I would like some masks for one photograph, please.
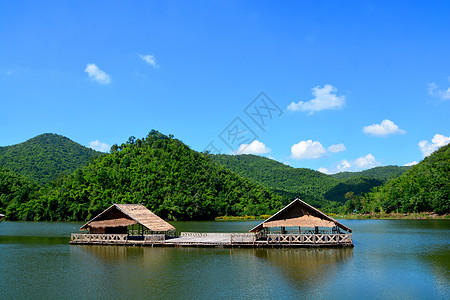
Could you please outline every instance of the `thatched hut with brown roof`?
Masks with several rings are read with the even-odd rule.
[[[301,232],[318,233],[325,230],[340,232],[341,229],[347,232],[351,233],[351,229],[326,215],[319,210],[306,203],[298,198],[297,198],[285,207],[272,216],[250,230],[250,231],[255,233],[264,231],[269,233],[275,231],[281,233],[286,233],[289,229],[301,234]]]
[[[145,233],[162,233],[170,231],[175,231],[175,227],[162,219],[149,210],[142,204],[114,204],[82,226],[79,230],[88,230],[94,234],[127,234],[131,225],[131,229],[134,232],[138,232],[141,236]]]

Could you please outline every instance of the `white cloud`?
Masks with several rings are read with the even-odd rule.
[[[414,162],[410,162],[403,165],[405,166],[412,166],[418,164],[418,162],[416,161],[412,161]]]
[[[107,144],[99,141],[100,140],[94,140],[96,141],[92,141],[89,143],[89,147],[95,150],[102,152],[108,152],[110,149],[111,148],[110,145]]]
[[[430,144],[427,140],[423,140],[418,143],[420,149],[424,157],[428,156],[439,148],[446,145],[450,143],[450,138],[440,134],[435,134]]]
[[[337,153],[347,150],[347,149],[344,144],[341,143],[339,144],[332,145],[327,148],[329,152]]]
[[[323,155],[327,153],[327,152],[320,142],[316,141],[308,140],[306,141],[301,141],[291,147],[291,154],[292,158],[297,159],[314,159],[322,157]]]
[[[87,64],[87,66],[84,71],[88,73],[89,78],[93,79],[92,80],[96,81],[101,84],[108,84],[112,81],[111,76],[97,67],[96,64]]]
[[[386,119],[381,122],[381,124],[374,124],[367,126],[364,127],[363,130],[364,133],[375,136],[386,136],[392,134],[405,134],[406,132],[405,130],[401,129],[393,122],[387,119]]]
[[[340,161],[337,165],[336,167],[339,172],[341,172],[348,171],[351,167],[350,161],[349,163],[348,161],[344,159],[345,160]]]
[[[158,66],[157,61],[156,63],[156,58],[152,55],[143,55],[139,54],[140,58],[146,62],[148,64],[155,68],[159,67]]]
[[[325,174],[329,175],[331,174],[333,174],[329,172],[327,168],[321,167],[316,171],[318,171]]]
[[[323,173],[328,174],[332,174],[340,172],[354,172],[375,167],[380,165],[373,155],[369,153],[365,156],[360,157],[352,161],[349,161],[345,159],[340,161],[333,165],[329,168],[322,168],[318,170]]]
[[[265,144],[257,140],[256,140],[249,144],[241,144],[237,152],[241,154],[263,154],[270,153],[271,151],[271,149],[265,146]]]
[[[450,100],[450,87],[446,90],[442,89],[438,89],[437,84],[433,82],[428,84],[428,91],[431,96],[439,98],[442,100]],[[450,76],[448,79],[450,83]]]
[[[354,164],[360,169],[366,169],[374,167],[379,164],[373,155],[369,153],[366,156],[362,157],[359,158],[354,161]]]
[[[316,111],[331,109],[338,109],[342,108],[345,103],[345,96],[336,96],[337,89],[331,85],[327,84],[322,88],[319,86],[312,88],[312,94],[316,97],[308,102],[300,101],[298,103],[292,102],[287,108],[288,111],[307,111],[311,114]]]

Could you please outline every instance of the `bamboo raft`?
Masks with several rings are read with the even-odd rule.
[[[126,234],[88,234],[72,233],[70,244],[107,245],[151,246],[186,247],[290,247],[334,247],[338,246],[345,247],[353,247],[351,234],[268,234],[264,237],[251,233],[206,233],[182,232],[178,237],[170,237],[163,234],[154,234],[139,236],[130,236]]]
[[[299,199],[295,199],[291,203],[269,218],[254,227],[247,233],[207,233],[185,232],[177,234],[175,227],[168,223],[140,204],[114,204],[82,226],[79,230],[89,230],[89,234],[72,233],[70,244],[124,245],[143,246],[199,247],[337,247],[353,247],[351,235],[351,229],[326,215]]]

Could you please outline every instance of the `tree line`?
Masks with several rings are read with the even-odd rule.
[[[61,177],[38,189],[33,186],[25,197],[12,201],[8,198],[2,206],[6,204],[5,212],[8,219],[23,220],[84,220],[89,219],[114,203],[141,203],[163,218],[171,220],[193,220],[212,219],[220,215],[258,215],[275,212],[286,204],[280,196],[270,190],[251,181],[211,161],[206,154],[196,152],[172,136],[166,136],[156,131],[151,131],[144,139],[131,138],[124,144],[111,146],[111,154],[98,157],[88,165],[78,169],[70,175]],[[24,180],[22,186],[27,186]]]

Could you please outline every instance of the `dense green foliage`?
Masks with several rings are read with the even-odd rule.
[[[275,212],[283,206],[281,198],[268,189],[253,183],[210,160],[207,155],[196,152],[178,140],[153,131],[144,139],[130,138],[126,144],[112,146],[110,155],[100,156],[87,166],[77,170],[71,175],[57,180],[42,188],[32,200],[17,207],[7,207],[6,212],[8,219],[35,220],[86,220],[99,213],[113,203],[141,203],[163,218],[172,220],[211,219],[219,215],[258,215]]]
[[[324,194],[325,199],[341,202],[341,203],[346,201],[345,195],[349,192],[353,193],[354,195],[358,195],[369,192],[375,187],[382,185],[383,181],[378,179],[367,177],[350,177],[343,180]]]
[[[76,143],[65,137],[59,135],[46,133],[35,137],[23,143],[4,147],[0,147],[0,166],[10,170],[40,184],[45,184],[58,177],[64,174],[70,174],[76,169],[87,164],[88,161],[101,153]]]
[[[339,179],[345,179],[359,177],[368,177],[384,181],[394,178],[398,177],[406,171],[412,167],[410,166],[385,166],[381,167],[377,167],[362,171],[358,172],[341,172],[336,174],[330,175],[334,178]]]
[[[441,148],[410,169],[397,178],[390,180],[384,185],[377,188],[372,192],[358,197],[351,194],[347,195],[348,200],[345,207],[347,211],[374,212],[400,212],[404,213],[432,211],[442,214],[450,213],[450,144]]]
[[[329,176],[314,170],[303,168],[293,168],[276,161],[256,155],[209,155],[213,160],[218,163],[241,175],[246,177],[255,182],[259,183],[276,191],[286,197],[292,199],[296,197],[300,197],[311,204],[322,208],[330,203],[323,196],[325,192],[337,185],[339,181],[334,179]]]
[[[264,157],[252,155],[212,155],[195,152],[178,140],[152,130],[144,139],[130,138],[125,144],[112,146],[110,154],[102,155],[58,135],[45,134],[18,145],[0,148],[0,184],[0,210],[9,220],[86,220],[99,213],[113,203],[142,203],[161,217],[172,220],[191,220],[212,219],[219,216],[272,214],[297,196],[308,203],[329,212],[410,212],[433,211],[440,213],[449,213],[450,182],[449,173],[450,153],[449,146],[445,146],[412,168],[390,166],[371,169],[362,172],[327,175],[308,169],[294,168]]]
[[[315,206],[328,209],[340,205],[346,201],[345,194],[351,190],[355,195],[368,192],[374,187],[380,185],[384,182],[379,179],[355,175],[353,176],[345,176],[341,179],[309,169],[303,168],[293,168],[276,161],[266,158],[254,155],[211,155],[213,160],[244,176],[254,181],[270,188],[280,195],[285,199],[291,199],[298,197]],[[372,173],[382,175],[383,168],[379,169]],[[386,173],[385,177],[391,176]]]
[[[16,209],[33,198],[35,194],[38,190],[38,185],[24,177],[4,168],[0,167],[0,213],[5,214],[6,210],[8,210],[10,215],[16,215]]]

